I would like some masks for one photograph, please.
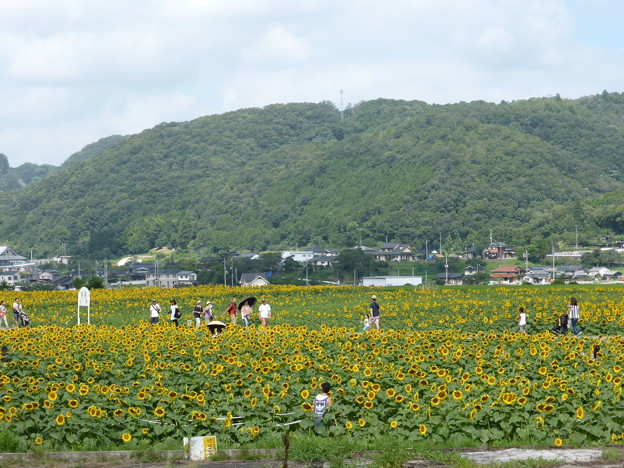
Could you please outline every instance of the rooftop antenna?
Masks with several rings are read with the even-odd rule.
[[[343,105],[343,96],[344,90],[342,89],[339,90],[340,96],[340,118],[343,119],[344,119]]]

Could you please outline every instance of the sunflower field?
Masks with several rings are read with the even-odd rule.
[[[621,287],[510,287],[415,289],[273,286],[254,290],[216,286],[177,290],[147,289],[93,290],[90,326],[83,309],[82,325],[76,325],[77,292],[12,293],[2,298],[10,305],[18,295],[34,326],[0,331],[0,342],[7,347],[11,356],[0,362],[0,429],[21,435],[27,446],[55,450],[102,443],[129,448],[147,447],[168,439],[179,440],[184,436],[213,435],[230,446],[246,447],[280,431],[314,431],[312,404],[322,382],[331,382],[334,405],[325,420],[330,435],[353,435],[368,441],[385,434],[416,441],[476,440],[485,445],[509,441],[558,445],[604,444],[624,440],[624,414],[621,410],[624,340],[619,334],[624,322]],[[198,330],[186,322],[196,301],[212,300],[218,319],[226,321],[225,309],[233,296],[239,300],[251,294],[270,303],[274,313],[266,331],[255,318],[251,326],[229,325],[223,333],[213,337],[204,325]],[[581,305],[581,336],[555,336],[549,332],[573,295]],[[361,323],[373,293],[379,297],[382,331],[363,332]],[[184,315],[180,328],[168,321],[168,300],[176,299]],[[148,304],[156,298],[163,308],[160,324],[148,325]],[[519,306],[526,308],[530,327],[527,334],[516,333],[516,315]]]

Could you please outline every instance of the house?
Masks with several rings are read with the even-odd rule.
[[[561,265],[556,271],[556,277],[561,278],[567,279],[571,279],[579,275],[578,271],[582,271],[582,275],[585,275],[585,270],[579,265]]]
[[[314,252],[311,250],[306,250],[304,251],[286,251],[282,252],[281,256],[283,260],[290,257],[295,261],[300,263],[304,263],[310,261],[314,256]]]
[[[270,283],[264,274],[260,273],[245,273],[241,275],[239,282],[240,286],[266,286]]]
[[[549,284],[552,276],[552,268],[547,267],[543,266],[534,266],[536,267],[531,267],[526,271],[525,275],[522,279],[522,281],[527,283],[539,285],[540,284]]]
[[[601,277],[606,273],[610,271],[607,267],[593,267],[588,270],[587,274],[588,276],[597,277]]]
[[[521,267],[514,265],[502,265],[495,269],[494,269],[490,275],[490,277],[493,281],[510,284],[519,284],[524,276],[525,271]]]
[[[20,255],[16,253],[13,249],[5,245],[0,247],[0,267],[10,267],[23,264],[27,262],[27,258]]]
[[[475,259],[479,257],[479,253],[477,249],[473,246],[469,248],[464,252],[463,257],[468,260]]]
[[[10,286],[13,287],[19,283],[20,281],[20,276],[18,271],[14,270],[10,270],[6,271],[0,272],[0,283],[5,283]]]
[[[604,274],[603,275],[603,279],[612,281],[615,280],[615,281],[619,280],[621,276],[621,272],[617,271],[611,271],[611,270]]]
[[[52,281],[60,276],[58,270],[48,269],[47,269],[40,271],[37,277],[38,280],[44,282],[52,282]]]
[[[334,256],[318,255],[313,257],[309,263],[315,266],[319,266],[326,267],[332,266],[337,260],[338,259]]]
[[[473,265],[470,265],[464,269],[464,274],[465,276],[469,276],[474,275],[478,273],[482,273],[486,270],[484,266],[477,264]]]
[[[157,287],[172,288],[177,287],[192,286],[197,284],[197,276],[195,272],[172,269],[163,269],[161,270],[154,270],[146,274],[146,285],[149,287]]]
[[[463,285],[463,279],[464,275],[461,273],[441,273],[437,275],[437,280],[447,285]]]
[[[360,284],[363,286],[386,287],[384,286],[400,286],[411,285],[415,286],[423,284],[423,278],[420,276],[378,276],[374,277],[362,277]]]
[[[380,247],[379,251],[365,251],[365,253],[374,255],[376,260],[383,261],[413,261],[417,260],[417,256],[407,244],[402,244],[394,242],[385,243]]]
[[[493,242],[483,251],[482,255],[484,259],[493,260],[498,260],[512,258],[516,258],[516,252],[509,245],[499,242]]]

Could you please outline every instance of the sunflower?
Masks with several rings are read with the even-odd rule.
[[[63,414],[56,416],[56,420],[55,420],[57,425],[60,426],[64,425],[66,421],[65,415],[61,415]]]
[[[554,445],[558,447],[562,446],[563,442],[561,438],[556,438],[554,441]]]
[[[306,412],[310,412],[312,409],[312,405],[310,403],[306,402],[304,402],[303,404],[302,402],[301,408]]]
[[[364,419],[360,418],[359,420],[358,418],[358,424],[360,427],[364,427],[366,425],[366,421]]]
[[[353,424],[351,422],[347,421],[345,424],[346,429],[350,430],[353,429]]]
[[[427,432],[427,426],[425,424],[421,424],[419,427],[419,432],[421,436],[425,436]]]
[[[164,417],[165,413],[165,410],[161,407],[157,407],[154,411],[154,415],[160,418]]]
[[[393,398],[395,396],[396,392],[393,388],[390,388],[386,390],[386,394],[388,398]]]
[[[579,419],[583,419],[584,417],[584,411],[582,407],[578,407],[576,411],[576,417]]]
[[[43,443],[43,439],[41,437],[37,437],[35,438],[35,442],[37,445],[41,445]]]
[[[122,435],[122,439],[124,443],[125,443],[129,442],[132,438],[131,434],[127,433],[125,433]]]
[[[305,390],[301,391],[300,395],[302,399],[307,400],[310,396],[310,394],[308,390],[307,389],[303,389]]]
[[[78,405],[79,404],[77,400],[71,400],[68,402],[68,406],[71,408],[75,409]]]

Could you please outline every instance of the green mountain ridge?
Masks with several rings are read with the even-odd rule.
[[[381,99],[347,107],[342,118],[332,103],[274,105],[203,117],[184,123],[164,123],[136,135],[104,138],[61,166],[58,171],[30,185],[2,195],[3,210],[0,214],[0,238],[19,249],[33,249],[40,255],[56,253],[63,241],[72,253],[100,255],[141,252],[163,244],[207,253],[233,249],[262,250],[310,245],[340,247],[368,244],[375,246],[387,238],[420,247],[442,236],[445,248],[456,249],[469,244],[484,245],[492,229],[496,239],[517,245],[550,246],[550,240],[569,241],[578,225],[584,237],[624,233],[624,175],[621,170],[624,142],[624,94],[605,93],[576,100],[566,100],[556,97],[496,104],[479,102],[444,105]]]

